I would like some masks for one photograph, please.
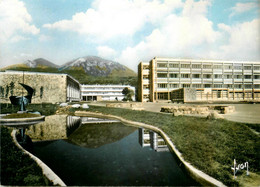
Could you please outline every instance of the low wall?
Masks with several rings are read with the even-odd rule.
[[[174,106],[165,106],[161,107],[161,112],[169,113],[173,113],[175,116],[180,115],[192,114],[207,115],[211,113],[212,111],[216,111],[221,114],[226,114],[231,113],[235,111],[235,107],[233,106],[216,106],[212,105],[206,106],[201,105],[195,106],[187,106],[179,105],[181,106],[176,105]]]
[[[143,127],[152,130],[161,135],[169,146],[171,150],[175,153],[179,160],[183,163],[185,168],[190,175],[191,177],[204,186],[225,186],[223,183],[213,178],[201,171],[192,166],[190,163],[186,162],[182,156],[182,155],[175,146],[171,140],[166,133],[163,132],[160,128],[150,125],[144,123],[127,120],[121,117],[110,115],[105,115],[101,113],[88,112],[84,111],[76,111],[75,114],[77,116],[85,116],[100,117],[119,120],[123,123],[124,123],[139,127]]]
[[[138,108],[142,107],[142,103],[109,103],[105,105],[107,106],[105,107],[123,108]]]
[[[53,182],[54,185],[66,186],[66,185],[52,170],[43,162],[38,158],[36,157],[32,154],[27,151],[17,142],[16,135],[17,131],[15,130],[13,130],[11,135],[12,135],[13,140],[16,146],[22,150],[25,154],[29,155],[29,157],[35,161],[39,166],[40,167],[42,168],[43,175],[44,175],[52,182]]]

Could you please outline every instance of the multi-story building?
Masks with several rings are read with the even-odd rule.
[[[195,88],[200,91],[217,96],[215,97],[212,96],[212,100],[248,100],[256,100],[260,99],[260,62],[248,62],[226,61],[198,60],[184,59],[162,58],[154,57],[149,63],[141,62],[138,67],[139,84],[138,91],[139,95],[138,96],[139,101],[143,102],[148,100],[152,102],[163,100],[171,100],[171,91],[183,88]]]
[[[133,94],[132,100],[135,101],[135,87],[134,87],[127,85],[81,85],[81,89],[82,99],[84,101],[117,101],[115,100],[121,101],[125,97],[122,93],[123,89],[127,87],[128,88],[134,91],[134,96]]]
[[[36,72],[18,71],[8,70],[4,72],[0,72],[0,95],[1,103],[10,103],[9,96],[21,96],[27,94],[26,90],[18,83],[23,83],[33,88],[34,92],[32,99],[32,103],[41,103],[43,102],[48,103],[52,103],[72,101],[81,101],[80,83],[75,79],[69,75],[65,74]]]

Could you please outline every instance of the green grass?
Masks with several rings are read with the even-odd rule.
[[[9,130],[5,127],[0,126],[1,134],[1,185],[15,186],[19,185],[20,186],[46,186],[53,185],[42,173],[42,169],[27,155],[23,154],[21,150],[13,143],[12,138],[10,134],[10,130]]]
[[[141,122],[155,126],[160,128],[167,133],[177,148],[183,155],[184,159],[189,162],[197,168],[203,171],[213,177],[221,181],[228,186],[237,185],[238,181],[233,180],[231,167],[235,158],[238,163],[243,163],[247,161],[250,167],[250,171],[258,174],[260,169],[259,160],[260,160],[259,156],[260,154],[259,149],[260,145],[259,136],[253,133],[247,125],[242,123],[231,122],[226,120],[208,120],[204,118],[200,118],[183,116],[173,117],[172,115],[145,111],[137,111],[119,108],[110,108],[95,106],[91,106],[87,111],[96,112],[100,112],[104,114],[108,114],[120,116],[126,119]],[[76,109],[70,109],[71,112]]]
[[[38,114],[24,113],[12,113],[14,114],[10,114],[2,117],[3,119],[7,119],[22,118],[29,118],[38,117],[42,116]]]

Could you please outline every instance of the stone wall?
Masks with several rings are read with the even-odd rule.
[[[173,113],[175,115],[173,116],[192,114],[204,115],[208,115],[212,112],[215,111],[218,113],[222,114],[226,114],[231,113],[235,111],[235,107],[233,106],[217,106],[211,105],[207,106],[205,105],[191,106],[177,105],[175,106],[167,106],[161,107],[161,112],[169,113]]]
[[[0,72],[0,97],[2,103],[10,103],[9,99],[10,95],[17,96],[27,95],[27,91],[18,83],[23,83],[32,87],[35,91],[35,92],[32,98],[32,103],[40,103],[44,102],[47,103],[66,102],[66,81],[67,75],[65,74],[38,73],[34,72],[24,72],[24,77],[22,72]]]

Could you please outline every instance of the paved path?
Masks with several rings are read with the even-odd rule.
[[[256,123],[260,124],[260,104],[218,104],[221,105],[230,105],[235,106],[235,110],[236,110],[234,113],[228,114],[223,115],[224,118],[231,121],[241,122],[248,123]],[[170,103],[156,103],[148,102],[146,103],[142,103],[142,108],[147,111],[158,112],[160,112],[161,107],[164,106],[172,106],[176,104]],[[103,102],[97,102],[95,103],[90,103],[94,105],[104,106],[107,104]],[[204,105],[218,105],[216,104],[201,104]],[[183,105],[191,105],[189,104],[180,104]],[[197,105],[199,104],[194,104]]]

